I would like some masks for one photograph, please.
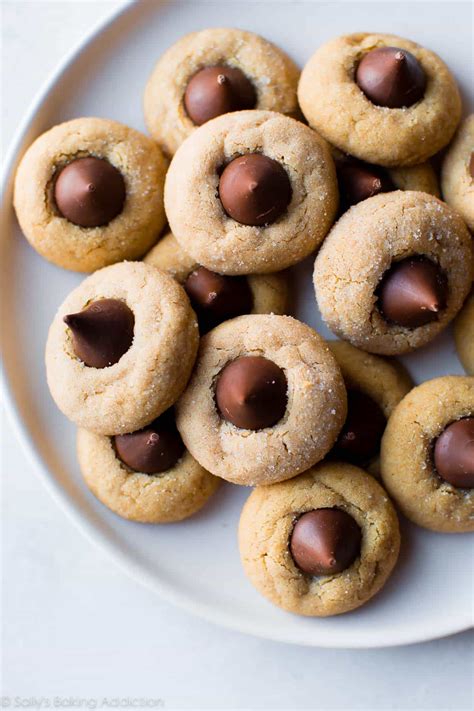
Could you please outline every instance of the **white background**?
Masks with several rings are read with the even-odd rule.
[[[16,441],[4,416],[1,423],[2,461],[3,684],[1,693],[32,708],[38,699],[59,697],[63,708],[95,698],[100,706],[104,697],[144,697],[163,700],[166,708],[225,708],[410,709],[471,709],[473,702],[473,669],[472,636],[468,633],[422,645],[385,650],[353,651],[305,649],[267,642],[222,630],[193,618],[165,603],[127,578],[81,537],[43,489]],[[2,13],[2,148],[4,152],[32,97],[55,64],[101,18],[113,10],[120,2],[15,0],[0,2]]]

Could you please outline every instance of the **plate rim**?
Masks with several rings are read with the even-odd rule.
[[[352,649],[379,649],[422,643],[465,631],[473,627],[469,615],[460,617],[454,625],[446,622],[433,633],[416,628],[410,634],[405,631],[394,633],[390,640],[382,643],[376,640],[360,643],[356,640],[332,642],[326,639],[300,639],[298,635],[285,634],[279,635],[277,626],[272,634],[253,628],[250,621],[246,624],[241,621],[234,623],[228,615],[216,608],[211,611],[209,607],[156,578],[143,567],[137,564],[110,541],[108,535],[97,528],[83,513],[51,475],[23,420],[2,359],[0,363],[0,388],[6,413],[17,440],[33,469],[56,504],[87,540],[105,554],[125,574],[169,603],[177,606],[190,614],[233,631],[272,641],[308,647]],[[8,200],[15,167],[24,146],[26,136],[37,115],[46,105],[57,84],[71,67],[103,33],[107,31],[123,16],[133,9],[140,9],[140,0],[122,0],[121,4],[101,18],[50,71],[26,110],[6,153],[0,182],[1,202],[0,208],[2,215],[13,208]]]

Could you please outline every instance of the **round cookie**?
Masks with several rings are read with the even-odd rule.
[[[429,162],[416,166],[384,168],[380,166],[368,164],[344,153],[333,147],[332,152],[335,161],[340,197],[340,213],[346,211],[349,207],[377,194],[389,192],[396,190],[411,190],[425,192],[437,197],[441,196],[435,171]]]
[[[79,429],[77,437],[77,451],[80,467],[85,480],[92,493],[106,506],[120,516],[127,519],[147,523],[167,523],[183,520],[201,509],[218,487],[220,480],[204,470],[190,454],[183,448],[177,460],[164,470],[154,473],[146,473],[128,466],[119,456],[113,438]]]
[[[253,33],[236,29],[212,28],[186,35],[168,49],[155,66],[146,86],[144,97],[145,120],[150,133],[169,155],[173,155],[179,146],[203,121],[229,111],[245,109],[269,110],[297,117],[299,113],[296,93],[300,70],[287,55],[272,43]],[[186,108],[187,104],[199,124],[192,120]],[[212,73],[207,68],[217,68]],[[200,74],[204,68],[208,73]],[[230,75],[224,71],[231,69]]]
[[[163,190],[167,163],[157,145],[151,140],[137,131],[117,122],[100,118],[80,118],[57,125],[37,138],[24,155],[17,169],[14,192],[14,205],[21,228],[30,243],[39,254],[60,267],[81,272],[92,271],[121,260],[140,258],[156,240],[166,221],[163,202]]]
[[[276,272],[298,262],[314,250],[323,240],[333,221],[337,210],[338,196],[334,165],[327,144],[313,131],[301,123],[282,115],[264,111],[242,111],[221,116],[200,127],[181,146],[172,160],[165,183],[165,206],[171,230],[184,250],[200,264],[219,273],[232,275]]]
[[[100,434],[108,435],[132,432],[148,424],[174,403],[186,385],[194,363],[199,339],[196,318],[183,289],[168,275],[148,265],[124,262],[104,268],[85,279],[65,300],[59,309],[50,328],[46,348],[46,367],[48,384],[53,398],[62,412],[78,426]],[[122,314],[100,313],[103,302],[121,307],[132,318],[132,325],[123,322]],[[106,352],[108,366],[91,367],[85,363],[95,363],[94,357],[103,355],[111,342],[115,346],[111,356]],[[131,332],[128,340],[123,338],[126,325]]]
[[[462,309],[454,321],[454,335],[458,356],[466,372],[470,375],[474,375],[474,292],[471,292]]]
[[[403,513],[413,522],[431,530],[454,533],[474,530],[474,408],[474,378],[461,376],[444,376],[423,383],[412,390],[398,405],[390,418],[382,440],[381,453],[381,472],[384,485]],[[458,479],[461,472],[470,470],[471,488],[455,486],[439,474],[435,461],[439,441],[453,423],[464,422],[471,418],[471,434],[466,433],[462,439],[452,439],[454,450],[450,452],[451,468],[456,463]]]
[[[329,456],[344,460],[355,465],[364,466],[373,476],[379,476],[380,464],[379,459],[380,443],[387,421],[395,407],[411,389],[413,385],[411,378],[401,363],[361,351],[345,341],[326,341],[342,373],[348,394],[348,416],[334,447]]]
[[[251,494],[242,511],[239,527],[239,540],[241,559],[246,574],[258,591],[272,602],[285,610],[302,615],[322,617],[344,613],[363,605],[383,587],[397,561],[400,539],[397,516],[384,490],[375,480],[360,469],[349,464],[324,462],[294,479],[267,487],[258,487]],[[296,527],[300,525],[305,514],[323,511],[331,516],[334,509],[347,515],[359,531],[359,543],[348,560],[346,547],[351,543],[350,531],[326,527],[326,532],[313,528],[298,538],[299,551],[295,545]],[[312,573],[307,563],[316,559],[327,558],[329,563],[346,558],[345,564],[350,564],[339,572]]]
[[[441,184],[443,196],[446,202],[459,212],[472,232],[474,232],[474,114],[470,114],[462,123],[452,143],[449,147],[443,161],[441,175]]]
[[[332,446],[346,417],[346,394],[342,377],[334,359],[325,343],[314,330],[290,317],[271,315],[249,315],[225,322],[202,338],[196,367],[189,385],[177,404],[177,425],[186,446],[194,457],[209,471],[231,482],[244,485],[267,484],[293,477],[322,459]],[[273,367],[266,382],[262,374],[261,366]],[[251,364],[250,372],[239,372],[238,365]]]
[[[378,195],[354,206],[341,217],[324,242],[315,260],[314,281],[318,304],[323,318],[333,332],[363,350],[379,354],[394,355],[408,352],[429,342],[448,324],[460,309],[472,283],[473,261],[470,235],[457,213],[435,197],[420,192],[399,191]]]
[[[303,69],[298,88],[299,103],[308,123],[331,143],[347,153],[367,162],[387,166],[407,166],[420,164],[447,145],[455,131],[461,116],[461,99],[454,78],[442,60],[434,53],[413,42],[393,35],[369,33],[356,33],[331,40],[318,49]],[[403,101],[393,101],[411,96],[410,106],[404,106]],[[376,83],[376,87],[367,87],[368,80]]]
[[[213,271],[209,274],[191,257],[185,253],[170,231],[156,244],[144,258],[144,262],[156,267],[170,274],[184,287],[198,316],[203,315],[199,322],[202,330],[208,321],[212,327],[231,317],[245,313],[265,313],[284,314],[287,308],[288,296],[288,282],[286,272],[272,274],[243,276],[239,277],[219,276],[218,290],[214,299],[209,301],[210,293],[208,288],[216,288]],[[201,272],[208,276],[201,279],[196,288],[195,282]],[[246,304],[250,307],[250,311],[244,311]],[[237,289],[231,288],[235,282]],[[188,284],[189,275],[193,276]],[[238,296],[233,297],[236,291]],[[229,302],[226,307],[225,301]]]

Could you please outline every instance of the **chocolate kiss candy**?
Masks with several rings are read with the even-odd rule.
[[[333,450],[334,456],[356,464],[363,464],[376,455],[380,448],[380,443],[386,424],[386,419],[380,407],[371,397],[360,391],[353,389],[348,389],[348,412],[346,420]]]
[[[346,157],[336,160],[336,168],[338,181],[342,204],[345,209],[379,193],[393,191],[395,188],[386,172],[383,168],[365,163],[351,157]]]
[[[440,311],[445,308],[446,304],[448,291],[446,278],[438,266],[426,257],[413,257],[394,263],[384,276],[377,291],[380,310],[386,320],[407,328],[415,328],[436,320]]]
[[[296,521],[290,540],[290,551],[296,566],[309,575],[316,576],[337,574],[348,568],[360,554],[361,538],[361,531],[358,525],[352,517],[344,511],[333,508],[322,508],[305,513]]]
[[[221,174],[219,185],[219,195],[223,208],[228,215],[239,223],[252,226],[260,226],[267,225],[275,221],[287,208],[291,200],[292,191],[291,186],[287,173],[280,163],[261,154],[251,153],[239,157],[230,162]]]
[[[243,356],[228,364],[221,372],[217,381],[216,392],[216,398],[217,406],[223,418],[229,421],[239,428],[257,430],[273,426],[282,418],[285,412],[287,403],[287,382],[284,372],[273,362],[263,357],[257,356]]]
[[[128,467],[137,472],[148,474],[156,474],[171,469],[181,457],[184,451],[184,445],[175,425],[174,420],[167,412],[142,430],[128,434],[114,436],[114,443],[117,455]]]
[[[184,103],[187,114],[195,125],[199,126],[220,115],[230,112],[254,108],[257,100],[256,92],[252,83],[240,69],[232,67],[219,65],[201,69],[191,78],[184,95]]]
[[[367,52],[356,69],[355,79],[358,86],[373,104],[390,108],[410,107],[423,97],[426,86],[426,78],[423,68],[413,54],[405,50],[395,47],[383,47]]]
[[[434,448],[434,461],[437,472],[447,482],[458,488],[474,488],[474,417],[468,417],[450,424],[436,440]]]
[[[118,362],[124,353],[126,353],[132,344],[134,332],[134,314],[124,302],[116,299],[101,299],[93,302],[83,310],[75,314],[65,315],[64,321],[72,331],[73,348],[76,355],[87,366],[97,368],[105,368]]]
[[[103,226],[109,223],[122,211],[126,196],[125,183],[121,173],[105,159],[92,156],[77,159],[66,165],[60,172],[54,184],[54,197],[56,205],[60,214],[74,224],[88,228]]]
[[[197,314],[202,332],[209,330],[223,321],[244,314],[250,313],[253,306],[253,295],[246,277],[236,276],[224,276],[211,271],[203,267],[199,267],[189,275],[185,282],[184,287]]]

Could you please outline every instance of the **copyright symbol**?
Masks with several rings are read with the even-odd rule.
[[[6,696],[2,696],[4,697],[1,697],[1,707],[4,708],[8,708],[10,705],[10,698]]]

